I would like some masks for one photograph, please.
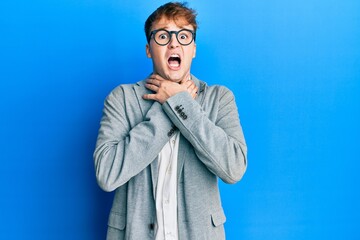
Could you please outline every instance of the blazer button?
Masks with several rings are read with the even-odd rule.
[[[183,105],[177,105],[175,108],[176,111],[179,111],[182,106]]]

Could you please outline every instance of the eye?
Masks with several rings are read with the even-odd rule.
[[[187,33],[181,33],[180,35],[180,39],[185,40],[190,37],[188,35]]]
[[[168,37],[169,36],[165,33],[161,33],[163,34],[158,35],[158,39],[162,40],[166,40]]]

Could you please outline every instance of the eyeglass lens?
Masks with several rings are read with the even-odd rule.
[[[154,35],[154,39],[157,44],[162,45],[167,45],[170,41],[173,33],[177,34],[176,35],[176,37],[179,43],[183,45],[189,45],[193,40],[193,34],[190,30],[184,29],[177,32],[173,32],[175,31],[170,32],[165,30],[161,30],[157,31]]]

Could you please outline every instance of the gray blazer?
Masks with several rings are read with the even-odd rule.
[[[221,86],[209,86],[192,76],[195,83],[199,87],[198,95],[195,100],[186,92],[181,92],[170,98],[163,104],[153,101],[143,100],[142,96],[150,91],[144,87],[145,80],[134,84],[120,85],[112,91],[106,99],[94,156],[97,181],[101,188],[106,191],[116,191],[108,222],[107,240],[123,240],[121,239],[139,240],[154,239],[155,206],[154,191],[157,180],[157,155],[175,131],[180,131],[181,135],[179,144],[178,163],[178,215],[179,239],[184,240],[221,240],[226,238],[223,225],[226,219],[221,203],[218,185],[218,177],[227,183],[234,183],[240,180],[246,170],[247,162],[247,149],[239,119],[234,97],[231,91]]]

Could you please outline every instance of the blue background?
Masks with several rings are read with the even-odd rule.
[[[273,0],[242,1],[230,0],[226,1],[190,1],[190,6],[198,10],[200,26],[197,37],[197,56],[193,63],[192,73],[211,84],[223,84],[234,91],[249,150],[249,163],[247,172],[241,182],[235,185],[221,185],[223,203],[227,218],[227,240],[300,239],[360,239],[360,156],[360,0]],[[0,5],[0,149],[1,166],[0,171],[1,194],[0,201],[0,239],[104,239],[112,194],[101,191],[96,183],[92,159],[104,98],[118,84],[138,81],[151,72],[151,60],[146,58],[143,25],[148,15],[165,1],[65,0],[1,0]]]

